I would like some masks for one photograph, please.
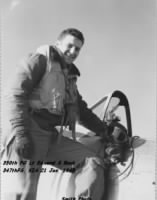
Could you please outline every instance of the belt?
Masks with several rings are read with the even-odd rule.
[[[39,113],[43,110],[41,109],[37,109],[29,107],[28,111],[30,114]],[[45,110],[46,110],[46,109],[45,108]]]
[[[30,114],[39,113],[44,112],[55,115],[60,116],[61,116],[65,113],[61,112],[63,113],[59,112],[58,112],[55,110],[43,108],[40,109],[28,107],[30,108],[28,110]]]

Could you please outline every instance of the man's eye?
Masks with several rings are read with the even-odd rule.
[[[79,49],[81,48],[77,47],[74,49],[78,52],[81,50]]]
[[[72,43],[71,45],[70,43],[68,46],[69,49],[73,47]]]

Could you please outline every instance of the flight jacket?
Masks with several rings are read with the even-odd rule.
[[[45,56],[38,53],[35,53],[28,56],[20,65],[18,69],[14,83],[12,86],[10,102],[11,104],[11,110],[10,121],[14,130],[17,135],[29,134],[30,124],[30,114],[32,114],[34,119],[38,124],[42,128],[48,130],[58,125],[62,122],[60,117],[48,112],[48,111],[44,110],[40,112],[32,112],[29,102],[29,98],[33,91],[38,85],[44,76],[47,64],[47,59]],[[79,123],[90,130],[94,132],[98,135],[104,138],[107,138],[106,131],[107,126],[93,113],[91,109],[88,108],[87,103],[83,99],[78,90],[77,90],[79,118]],[[79,77],[80,73],[76,66],[72,63],[69,68],[70,72],[68,73],[75,75]],[[59,63],[64,61],[57,52],[53,53],[55,63],[57,59]],[[52,51],[55,50],[51,47],[50,47]]]

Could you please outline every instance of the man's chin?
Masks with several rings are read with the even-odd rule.
[[[73,63],[75,59],[65,59],[65,62],[68,64],[72,64]]]

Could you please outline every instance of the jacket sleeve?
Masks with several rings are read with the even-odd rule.
[[[10,121],[13,129],[15,129],[15,133],[18,135],[28,134],[29,124],[30,124],[29,113],[29,96],[33,90],[37,85],[41,79],[46,69],[46,59],[47,58],[42,55],[38,54],[35,54],[30,56],[21,63],[20,64],[16,74],[14,83],[11,90],[11,96],[10,101],[11,105],[10,109],[11,113]]]
[[[90,130],[94,132],[98,135],[102,137],[107,139],[107,125],[103,122],[93,113],[91,109],[88,108],[87,103],[83,100],[81,95],[78,92],[78,98],[79,114],[79,121],[80,119],[79,123]]]

